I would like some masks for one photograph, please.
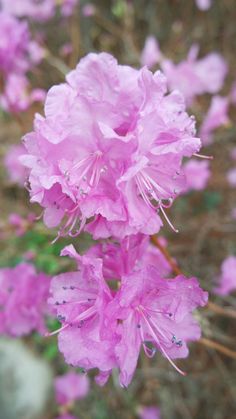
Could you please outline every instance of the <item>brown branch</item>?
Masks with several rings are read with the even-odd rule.
[[[219,352],[233,359],[236,359],[236,351],[234,351],[218,343],[207,338],[201,338],[198,342],[203,345],[209,348],[214,349]]]
[[[208,308],[213,312],[217,314],[222,315],[226,317],[232,318],[236,319],[236,310],[225,308],[218,305],[214,303],[209,301],[207,305]]]
[[[151,242],[159,249],[166,259],[171,267],[174,274],[175,273],[177,275],[181,275],[183,274],[181,270],[176,263],[172,258],[169,253],[166,247],[163,246],[160,242],[158,238],[158,237],[153,235],[152,237],[151,235]]]
[[[158,238],[158,237],[153,235],[152,237],[151,235],[151,241],[161,252],[171,267],[174,274],[177,275],[185,275],[170,255],[166,247],[163,246],[160,242]],[[221,315],[227,317],[236,319],[236,311],[232,309],[227,309],[209,301],[206,307],[216,314]]]

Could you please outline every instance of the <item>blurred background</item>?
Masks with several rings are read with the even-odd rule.
[[[28,76],[31,86],[47,90],[53,85],[63,82],[65,75],[70,68],[74,68],[80,58],[91,51],[112,53],[121,64],[128,64],[138,68],[145,63],[142,53],[148,36],[154,36],[162,56],[176,64],[185,60],[193,44],[199,44],[199,59],[213,52],[220,53],[227,64],[228,71],[219,95],[227,99],[227,114],[222,123],[212,128],[210,140],[205,141],[202,153],[214,157],[208,164],[208,176],[202,187],[191,187],[172,207],[171,218],[180,232],[176,234],[165,226],[161,234],[167,239],[169,251],[187,275],[198,277],[203,288],[209,291],[211,300],[218,305],[236,307],[235,292],[222,297],[212,292],[219,276],[222,262],[230,255],[236,255],[236,175],[229,175],[236,166],[234,151],[236,145],[236,99],[233,95],[233,87],[236,80],[236,0],[212,0],[212,4],[206,10],[193,0],[102,0],[90,2],[80,0],[75,6],[72,13],[66,17],[57,9],[51,18],[40,22],[26,16],[33,37],[38,39],[44,51],[43,59]],[[190,356],[179,364],[188,372],[186,377],[181,377],[159,353],[151,360],[141,357],[133,382],[127,390],[120,388],[115,373],[104,388],[97,386],[90,373],[90,390],[87,395],[73,404],[73,414],[82,419],[141,418],[143,408],[150,406],[158,407],[162,419],[234,419],[236,415],[236,380],[235,359],[217,350],[196,342],[190,346]],[[1,160],[0,179],[0,267],[14,266],[23,260],[33,261],[39,270],[52,276],[69,268],[69,262],[59,258],[60,250],[71,240],[61,239],[52,246],[50,242],[55,238],[55,231],[45,229],[41,220],[35,222],[29,213],[40,215],[40,208],[29,203],[28,192],[18,181],[20,175],[17,171],[15,179],[9,176],[9,151],[12,145],[20,144],[21,135],[31,130],[34,112],[43,112],[43,107],[37,102],[28,107],[25,112],[10,112],[2,107],[0,111],[0,156]],[[58,414],[53,387],[53,377],[66,373],[68,369],[57,349],[57,337],[46,339],[34,333],[19,340],[4,337],[0,337],[0,419],[54,419]],[[204,336],[235,351],[235,319],[207,309],[202,309],[200,318]],[[197,128],[201,128],[212,101],[212,94],[207,93],[195,97],[187,110],[197,118]],[[76,243],[77,249],[82,250],[89,246],[90,238],[84,234]],[[153,71],[161,67],[161,60],[157,58],[152,67]],[[49,322],[48,327],[54,329],[56,325]],[[206,79],[211,78],[211,74],[203,74]]]

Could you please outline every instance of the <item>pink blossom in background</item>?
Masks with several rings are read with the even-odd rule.
[[[161,418],[160,413],[160,409],[154,406],[145,406],[140,408],[138,414],[140,419],[159,419]]]
[[[236,81],[235,81],[232,86],[231,90],[230,95],[231,102],[235,105],[236,105]]]
[[[79,4],[79,0],[62,0],[61,8],[61,12],[63,16],[67,17],[73,14],[75,7]]]
[[[87,17],[91,17],[92,16],[96,13],[96,9],[95,5],[91,3],[89,3],[85,4],[82,8],[82,12],[83,16]]]
[[[46,94],[43,89],[33,89],[32,91],[29,82],[25,76],[16,74],[10,74],[6,81],[3,92],[0,96],[0,105],[4,111],[11,113],[17,113],[25,111],[35,102],[44,102]]]
[[[74,402],[75,401],[86,397],[89,392],[89,387],[90,385],[88,377],[84,374],[79,374],[72,371],[61,376],[57,376],[55,379],[54,384],[56,400],[59,405],[66,405]]]
[[[184,171],[186,178],[186,188],[184,192],[185,193],[186,193],[192,190],[197,190],[197,191],[205,189],[211,174],[210,168],[209,161],[204,161],[206,160],[200,161],[195,159],[191,159],[191,160],[184,164]]]
[[[161,53],[158,42],[154,36],[150,36],[146,38],[145,44],[143,50],[141,54],[140,61],[142,66],[146,66],[149,68],[153,67],[155,65],[159,62],[161,57]]]
[[[16,234],[15,235],[19,237],[24,235],[32,224],[35,220],[36,219],[35,214],[31,213],[30,212],[26,218],[24,218],[20,215],[16,213],[12,213],[9,215],[8,222],[15,230],[14,233]]]
[[[232,209],[231,213],[231,217],[236,220],[236,207]]]
[[[14,17],[4,12],[0,12],[0,71],[4,78],[8,77],[9,73],[19,73],[21,74],[30,69],[33,64],[30,57],[30,53],[32,46],[31,41],[31,37],[28,26],[27,22],[23,21],[20,21]]]
[[[228,256],[224,261],[221,266],[221,274],[218,280],[218,285],[214,290],[216,294],[223,295],[221,296],[227,295],[233,291],[236,290],[236,257],[234,256]]]
[[[231,150],[230,155],[233,160],[236,160],[236,147],[235,147]]]
[[[56,419],[79,419],[77,415],[75,418],[75,416],[68,413],[63,414],[61,415],[56,417]]]
[[[200,335],[200,328],[190,313],[199,306],[204,306],[207,301],[207,293],[200,288],[197,279],[188,279],[183,276],[179,276],[174,279],[163,279],[158,270],[154,265],[147,263],[135,267],[130,273],[121,275],[118,269],[115,279],[121,284],[116,287],[117,291],[111,291],[103,278],[103,260],[88,253],[83,256],[78,255],[71,244],[61,253],[75,259],[78,265],[79,271],[61,274],[53,278],[51,286],[52,297],[48,300],[57,310],[58,319],[62,324],[61,328],[51,334],[58,333],[59,350],[64,354],[67,363],[87,369],[99,368],[100,372],[96,380],[100,385],[104,385],[108,378],[112,369],[116,367],[120,368],[120,385],[128,387],[136,368],[141,347],[148,356],[153,356],[156,350],[160,351],[179,372],[181,372],[171,359],[178,358],[185,358],[188,354],[187,342],[199,339]],[[151,349],[146,343],[152,344]],[[107,255],[103,253],[104,261]]]
[[[174,64],[170,59],[163,59],[161,62],[161,67],[167,78],[168,85],[171,90],[176,89],[181,91],[185,98],[188,105],[191,105],[194,99],[197,95],[201,95],[205,93],[216,94],[223,86],[224,80],[228,71],[228,67],[226,61],[219,53],[215,52],[210,53],[203,58],[197,59],[199,49],[197,45],[193,45],[190,50],[186,60],[181,61],[179,64]]]
[[[5,335],[14,336],[21,336],[26,335],[34,331],[41,333],[45,333],[44,316],[48,313],[47,300],[49,292],[49,286],[50,284],[49,277],[43,273],[36,273],[35,268],[30,264],[22,263],[13,268],[6,268],[0,269],[0,333]]]
[[[227,173],[227,178],[228,182],[232,187],[236,187],[236,168],[232,168],[234,169],[230,169]]]
[[[25,166],[21,163],[19,159],[21,156],[25,154],[26,150],[24,146],[25,145],[20,144],[18,145],[14,145],[10,147],[9,148],[5,156],[4,160],[4,164],[10,181],[16,183],[20,186],[23,187],[27,178],[28,171]]]
[[[25,136],[24,143],[29,154],[20,159],[30,169],[31,202],[37,202],[45,209],[44,222],[49,228],[61,225],[59,235],[77,235],[90,220],[86,228],[95,238],[120,237],[141,232],[145,234],[154,234],[161,228],[163,218],[168,220],[165,210],[173,201],[184,187],[184,177],[182,173],[182,157],[190,157],[200,149],[201,145],[200,139],[195,137],[195,121],[186,114],[184,99],[178,91],[167,95],[166,79],[159,71],[153,74],[146,68],[139,70],[119,65],[111,55],[105,53],[97,54],[91,53],[81,60],[76,69],[69,73],[64,84],[52,87],[48,93],[45,105],[45,117],[36,114],[34,125],[34,131]]]
[[[211,103],[207,113],[203,122],[200,128],[200,137],[204,145],[208,145],[212,143],[213,138],[213,131],[221,126],[225,125],[229,123],[228,111],[229,107],[229,100],[227,97],[217,96],[212,96]]]
[[[55,0],[39,0],[41,1],[35,0],[0,0],[0,5],[2,8],[2,10],[14,16],[19,17],[27,17],[34,20],[39,21],[46,21],[54,15],[56,2]]]
[[[197,7],[201,10],[204,11],[208,10],[211,6],[212,4],[212,0],[195,0],[196,2]]]

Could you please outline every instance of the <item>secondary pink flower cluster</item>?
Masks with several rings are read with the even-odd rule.
[[[44,92],[40,89],[36,89],[30,92],[30,85],[26,75],[28,71],[32,69],[35,65],[39,63],[43,56],[43,52],[41,48],[31,37],[27,22],[19,20],[13,16],[4,12],[0,12],[0,99],[0,105],[5,111],[12,112],[17,112],[25,110],[32,102],[44,100]]]
[[[61,12],[63,16],[68,16],[72,14],[76,5],[79,3],[79,0],[59,0],[61,1],[53,0],[0,0],[0,8],[6,12],[13,15],[17,17],[27,17],[36,21],[42,22],[51,19],[55,14],[57,5],[60,5]]]
[[[222,264],[221,269],[221,274],[218,280],[218,285],[215,289],[215,293],[223,296],[227,295],[231,292],[236,290],[236,257],[234,256],[230,256],[226,258]]]
[[[4,159],[4,164],[10,181],[17,184],[22,187],[25,183],[27,179],[27,177],[28,171],[20,161],[19,158],[23,155],[25,154],[26,150],[22,143],[18,145],[13,145],[9,147]]]
[[[90,384],[88,377],[84,374],[78,374],[72,371],[61,376],[57,376],[55,379],[54,384],[56,400],[59,405],[65,406],[71,404],[77,400],[82,399],[87,396],[89,392],[89,388]]]
[[[140,59],[141,64],[150,67],[158,63],[159,64],[167,79],[167,84],[170,89],[178,89],[184,95],[187,105],[191,105],[196,96],[207,93],[214,94],[219,92],[223,86],[224,80],[228,71],[228,67],[226,62],[220,54],[216,52],[211,53],[200,59],[198,59],[199,47],[196,43],[191,48],[186,59],[176,64],[161,53],[158,43],[154,36],[149,36],[146,40]]]
[[[174,64],[170,59],[164,59],[161,63],[161,67],[167,78],[169,88],[174,89],[174,88],[178,89],[183,93],[188,105],[191,105],[196,96],[206,93],[214,94],[219,92],[223,86],[224,80],[228,71],[228,67],[226,62],[222,56],[218,52],[213,52],[200,59],[197,59],[199,50],[198,45],[193,45],[190,50],[186,59],[178,64]]]
[[[206,186],[211,175],[211,172],[209,166],[209,161],[204,160],[200,161],[199,161],[195,159],[192,159],[183,165],[186,178],[186,185],[185,189],[182,193],[186,193],[192,190],[200,191],[201,190],[205,189]]]
[[[92,368],[97,368],[101,371],[97,377],[98,384],[105,384],[113,368],[118,368],[120,372],[120,386],[128,386],[132,378],[136,368],[141,348],[143,348],[147,356],[152,358],[157,350],[181,373],[183,372],[173,363],[173,358],[185,358],[188,354],[187,342],[199,339],[201,329],[192,315],[192,311],[199,306],[204,306],[207,301],[207,293],[203,292],[195,278],[188,279],[182,275],[172,279],[163,279],[160,255],[157,250],[149,245],[146,237],[139,235],[126,238],[124,242],[107,242],[101,254],[98,247],[92,248],[84,257],[77,254],[73,246],[68,246],[62,251],[62,255],[68,255],[76,260],[79,271],[60,274],[52,279],[51,290],[52,297],[48,300],[57,311],[58,320],[62,323],[61,328],[51,334],[58,334],[59,349],[64,355],[66,362],[74,366],[78,366],[88,370]]]
[[[0,269],[0,334],[15,336],[21,336],[26,335],[36,330],[40,333],[45,333],[44,316],[48,313],[47,298],[48,300],[50,280],[48,276],[42,273],[36,273],[35,268],[30,264],[22,263],[13,268],[6,268]]]
[[[200,139],[195,137],[195,120],[186,113],[184,99],[177,91],[167,94],[166,80],[161,72],[152,73],[146,68],[139,70],[119,65],[111,55],[105,53],[97,54],[91,53],[81,60],[76,69],[67,75],[66,83],[52,87],[48,93],[45,105],[45,117],[36,114],[34,125],[34,131],[25,136],[24,143],[29,154],[20,160],[30,169],[29,181],[31,190],[31,202],[37,202],[45,208],[44,221],[48,227],[62,226],[58,235],[77,235],[87,223],[86,229],[93,234],[93,238],[122,237],[140,232],[150,234],[157,233],[162,225],[162,217],[168,220],[165,210],[181,192],[185,184],[182,168],[182,157],[190,157],[200,149],[201,144]]]

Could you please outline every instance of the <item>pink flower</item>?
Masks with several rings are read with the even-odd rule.
[[[13,268],[8,268],[0,269],[0,333],[12,336],[21,336],[26,335],[36,330],[40,333],[45,333],[44,317],[48,312],[47,301],[49,290],[49,277],[42,273],[37,274],[34,267],[31,265],[26,263],[22,263]]]
[[[93,246],[87,251],[87,255],[103,259],[103,275],[106,280],[117,280],[117,278],[130,273],[134,270],[139,268],[142,266],[151,265],[155,266],[161,276],[164,277],[171,273],[171,267],[159,249],[152,245],[148,236],[140,234],[128,237],[119,242],[115,242],[99,243]],[[162,238],[163,245],[166,246],[166,242]]]
[[[45,105],[45,118],[36,114],[33,132],[25,136],[24,141],[29,154],[21,159],[30,170],[31,201],[40,203],[45,209],[44,220],[48,228],[62,224],[59,235],[77,235],[84,227],[85,223],[89,222],[86,228],[93,234],[94,238],[111,236],[120,237],[141,232],[145,234],[154,234],[160,229],[162,222],[160,215],[167,219],[164,208],[170,205],[184,186],[184,178],[181,174],[182,157],[191,157],[201,146],[200,139],[195,137],[195,121],[187,115],[182,95],[176,92],[166,95],[166,78],[159,72],[153,74],[145,68],[139,71],[127,66],[119,66],[114,58],[106,53],[89,55],[82,59],[75,70],[68,74],[66,83],[53,87],[48,93]]]
[[[122,277],[121,286],[113,300],[108,305],[106,312],[107,317],[105,323],[106,327],[112,327],[112,321],[117,334],[120,338],[119,342],[115,345],[115,352],[120,370],[120,382],[121,386],[128,387],[136,368],[140,350],[142,346],[147,356],[153,356],[158,349],[180,373],[182,373],[172,360],[174,358],[185,358],[188,354],[187,342],[191,340],[197,340],[200,336],[200,329],[197,323],[192,316],[191,313],[196,307],[205,305],[207,301],[207,293],[203,292],[195,278],[188,279],[183,276],[179,276],[174,279],[168,280],[160,278],[158,271],[152,266],[147,267],[128,275]],[[115,319],[119,319],[118,325]],[[153,347],[148,346],[149,342]]]
[[[162,69],[167,78],[169,89],[179,89],[184,96],[188,105],[190,106],[196,96],[206,93],[216,94],[222,87],[228,70],[228,67],[223,57],[219,54],[215,52],[209,54],[202,58],[197,60],[198,50],[199,49],[197,45],[193,45],[190,50],[187,59],[175,65],[171,60],[165,59],[161,62]]]
[[[75,417],[75,416],[68,413],[64,413],[66,414],[63,414],[57,417],[56,419],[78,419],[78,416]]]
[[[11,113],[18,113],[26,110],[35,102],[43,102],[45,98],[45,91],[41,89],[36,89],[30,90],[30,85],[27,79],[24,75],[10,74],[6,81],[5,88],[2,95],[0,95],[0,104],[5,111]]]
[[[39,0],[41,1],[35,0],[1,0],[2,10],[14,16],[19,17],[28,17],[34,20],[39,21],[45,21],[49,19],[53,16],[55,9],[55,0]]]
[[[231,213],[231,217],[236,220],[236,207],[232,209]]]
[[[5,154],[4,162],[10,181],[16,183],[20,186],[24,186],[25,182],[26,181],[28,172],[24,165],[20,162],[19,158],[23,155],[24,155],[26,151],[25,147],[21,144],[19,145],[14,145],[9,148],[6,155]]]
[[[229,183],[232,187],[236,187],[236,168],[232,168],[234,169],[230,169],[227,174],[227,179]]]
[[[72,403],[75,401],[86,397],[89,391],[89,380],[87,376],[83,374],[78,374],[72,371],[67,373],[62,376],[57,376],[55,379],[54,384],[57,403],[61,405],[64,405]]]
[[[66,362],[73,366],[77,366],[87,369],[98,368],[105,374],[115,366],[115,360],[113,348],[114,341],[103,327],[104,308],[112,298],[111,292],[103,278],[102,271],[102,261],[101,259],[78,255],[71,244],[63,250],[62,255],[69,255],[75,258],[80,267],[80,271],[61,274],[53,278],[51,285],[51,292],[52,296],[48,301],[56,308],[58,319],[63,325],[59,330],[52,333],[59,333],[59,349],[64,355]]]
[[[197,191],[205,189],[206,186],[208,181],[211,174],[209,166],[209,161],[199,161],[195,159],[191,159],[191,160],[184,164],[184,171],[186,178],[186,188],[184,192],[185,193],[186,193],[192,190],[197,190]]]
[[[27,22],[21,21],[6,13],[0,11],[0,71],[3,75],[5,77],[9,75],[9,72],[20,73],[27,71],[31,66],[29,54],[30,42],[31,42],[30,33],[28,27]]]
[[[232,159],[235,160],[236,160],[236,147],[234,147],[231,151],[231,153],[230,154]]]
[[[230,256],[226,258],[222,264],[221,269],[221,273],[220,277],[218,281],[219,283],[218,287],[214,288],[215,293],[223,296],[228,294],[236,289],[236,257],[234,256]]]
[[[145,65],[149,68],[153,67],[155,65],[160,61],[161,55],[160,49],[157,41],[155,37],[153,36],[148,36],[145,42],[144,48],[141,54],[140,61],[142,66],[146,66]]]
[[[79,4],[79,0],[62,0],[61,8],[61,12],[63,16],[67,17],[71,15],[74,11],[75,7]]]
[[[200,136],[204,145],[208,145],[212,143],[212,132],[221,126],[229,123],[228,112],[229,104],[229,100],[227,97],[215,96],[211,99],[211,103],[205,118],[201,126],[200,131]]]
[[[32,213],[29,214],[26,219],[25,219],[18,214],[16,213],[11,213],[9,216],[8,221],[10,225],[14,227],[15,231],[14,232],[15,235],[19,237],[24,235],[29,228],[32,224],[35,219],[35,215]]]
[[[83,16],[87,17],[91,17],[96,13],[96,9],[95,5],[91,3],[89,3],[85,4],[82,8],[82,12]]]
[[[139,409],[139,418],[142,419],[160,419],[160,409],[154,406],[144,406]]]
[[[212,0],[195,0],[196,2],[197,7],[201,10],[204,11],[208,10],[211,6],[212,4]]]

